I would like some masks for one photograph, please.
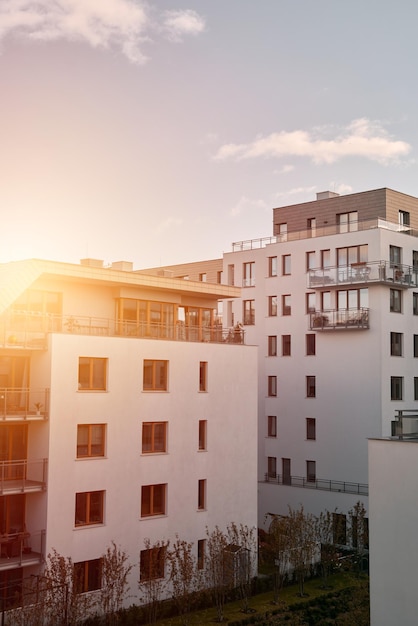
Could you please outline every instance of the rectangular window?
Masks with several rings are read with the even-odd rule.
[[[79,424],[77,427],[77,458],[102,457],[105,455],[105,444],[106,424]]]
[[[198,509],[201,510],[205,510],[206,508],[206,479],[199,479],[198,482]]]
[[[325,291],[321,292],[321,310],[323,311],[327,311],[331,309],[331,292],[329,291]]]
[[[140,582],[157,579],[164,578],[165,574],[166,546],[159,547],[155,547],[140,551]]]
[[[277,235],[278,242],[286,242],[287,240],[287,231],[288,233],[287,227],[287,223],[280,223],[282,224],[278,224],[277,228],[278,232],[278,237]]]
[[[306,293],[306,313],[313,313],[315,312],[316,304],[316,294],[313,292],[308,292],[310,293]]]
[[[94,491],[88,492],[76,493],[75,508],[75,525],[76,527],[103,523],[104,507],[104,491]]]
[[[331,266],[331,262],[330,249],[324,249],[326,250],[321,250],[321,268],[324,269],[328,268]]]
[[[310,252],[306,252],[306,271],[308,271],[311,269],[315,268],[315,252],[313,251],[308,251]]]
[[[106,390],[106,380],[107,360],[106,358],[84,357],[79,357],[78,384],[79,390],[97,390],[102,391]]]
[[[255,300],[244,300],[243,303],[243,320],[244,325],[254,325],[255,323]]]
[[[418,292],[413,292],[413,315],[418,315]]]
[[[391,356],[402,356],[403,352],[403,333],[391,332],[390,335],[390,352]],[[415,348],[415,341],[414,346]]]
[[[405,211],[399,210],[398,216],[399,224],[403,226],[409,226],[410,224],[410,213]]]
[[[335,544],[346,545],[347,541],[347,530],[346,515],[344,514],[334,512],[332,515],[333,517],[333,540]]]
[[[314,418],[306,418],[306,439],[309,440],[316,440],[316,419]]]
[[[199,365],[199,391],[203,392],[207,391],[207,381],[208,367],[208,363],[204,361],[201,361]]]
[[[162,453],[167,452],[167,422],[144,422],[142,426],[142,454],[155,453]]]
[[[167,391],[168,387],[168,361],[164,360],[146,360],[145,358],[143,368],[143,390],[162,391]]]
[[[207,420],[199,420],[198,443],[198,449],[201,450],[206,450],[207,448]]]
[[[308,398],[315,398],[316,396],[316,377],[314,376],[306,376],[306,393]]]
[[[268,376],[268,395],[269,397],[273,397],[277,396],[277,376]]]
[[[358,230],[358,215],[357,211],[347,213],[337,214],[337,222],[339,226],[339,233],[353,232]]]
[[[359,289],[337,290],[337,308],[338,310],[367,308],[369,306],[368,295],[368,288],[363,288]]]
[[[277,458],[275,457],[270,457],[269,455],[268,460],[268,477],[270,478],[274,478],[274,480],[277,476]]]
[[[206,540],[204,539],[200,539],[202,540],[198,540],[197,549],[197,566],[198,570],[200,570],[204,569],[205,562]]]
[[[308,229],[307,236],[310,237],[315,237],[316,233],[316,218],[312,217],[314,218],[308,218],[307,221],[307,231]]]
[[[336,250],[337,256],[337,267],[344,267],[351,266],[351,264],[362,263],[366,263],[368,259],[368,248],[367,244],[362,245],[352,246],[339,248]]]
[[[418,335],[416,334],[414,334],[413,339],[413,353],[415,358],[417,358],[418,356]]]
[[[255,286],[255,262],[247,262],[243,264],[243,287],[251,287]]]
[[[306,472],[307,482],[315,482],[316,480],[316,462],[311,460],[307,460],[306,463]]]
[[[101,588],[102,584],[101,577],[102,579],[102,562],[100,558],[91,560],[74,563],[74,579],[76,594],[85,593],[97,590]]]
[[[418,271],[418,251],[414,250],[413,249],[412,256],[412,262],[413,270],[414,272]]]
[[[207,274],[205,273],[200,273],[199,276],[199,281],[203,282],[207,282]]]
[[[277,356],[277,336],[268,336],[268,356]]]
[[[391,400],[403,400],[403,377],[397,376],[391,376]]]
[[[282,356],[291,356],[291,335],[282,335]]]
[[[282,458],[282,483],[288,485],[292,484],[291,483],[291,459],[289,458]]]
[[[217,282],[218,284],[222,284],[223,278],[223,271],[217,271]]]
[[[269,277],[273,277],[277,276],[277,256],[273,256],[268,258],[268,275]]]
[[[268,437],[271,437],[276,438],[277,436],[277,416],[268,416]]]
[[[271,316],[277,316],[277,296],[269,296],[268,299],[268,315]]]
[[[291,315],[291,296],[288,294],[284,295],[282,295],[282,314],[283,316],[287,316]]]
[[[230,264],[229,266],[228,264],[228,285],[233,286],[235,285],[234,270],[234,264]]]
[[[414,400],[418,400],[418,377],[414,377]]]
[[[282,255],[282,274],[285,275],[290,275],[291,273],[291,256],[292,255],[288,254],[286,255]]]
[[[150,485],[142,486],[141,491],[141,517],[146,517],[158,515],[165,515],[166,511],[166,498],[167,484],[157,484],[155,485]]]
[[[314,334],[306,334],[306,355],[310,356],[311,355],[315,355],[316,353],[316,335]]]
[[[390,265],[392,266],[401,264],[402,260],[402,250],[400,247],[396,246],[390,245],[389,249]]]
[[[401,290],[395,289],[390,289],[390,311],[392,312],[401,313],[402,311],[402,294]]]

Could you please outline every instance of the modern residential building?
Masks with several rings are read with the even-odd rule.
[[[42,573],[45,558],[52,550],[71,558],[80,576],[80,592],[96,590],[101,586],[101,557],[113,541],[126,552],[132,565],[129,605],[139,599],[138,580],[147,580],[149,558],[143,540],[153,543],[179,537],[193,543],[200,567],[204,567],[206,531],[235,522],[255,527],[257,523],[256,413],[257,409],[257,347],[245,345],[243,332],[237,341],[226,341],[231,334],[216,321],[217,300],[239,297],[239,288],[134,272],[131,263],[119,262],[105,268],[102,262],[87,258],[79,265],[33,260],[0,265],[0,534],[0,585],[4,607],[20,593],[23,578]]]
[[[241,298],[223,300],[223,318],[226,325],[243,324],[247,341],[258,346],[258,445],[259,525],[263,525],[266,512],[285,514],[289,505],[296,507],[301,503],[313,513],[337,508],[343,515],[360,500],[367,509],[368,483],[367,438],[389,435],[394,411],[403,407],[418,407],[418,378],[415,374],[418,354],[418,198],[384,188],[342,196],[331,192],[319,193],[314,201],[273,209],[273,233],[268,237],[233,243],[231,252],[223,254],[223,276],[226,283],[242,287]],[[195,269],[195,277],[206,272],[202,261]],[[178,265],[173,275],[182,275]]]

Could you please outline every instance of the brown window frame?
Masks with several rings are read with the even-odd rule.
[[[164,421],[157,422],[142,422],[142,454],[146,454],[167,453],[167,428],[168,422]],[[159,428],[162,428],[163,432],[163,438],[155,431]],[[147,443],[143,443],[149,441],[149,447]],[[145,431],[150,431],[149,434]]]
[[[104,522],[104,510],[105,490],[98,490],[96,491],[80,492],[76,493],[75,500],[75,527],[79,527],[103,524]],[[92,500],[97,496],[98,498],[97,503]]]
[[[166,483],[159,483],[161,484],[143,485],[141,488],[141,518],[165,515],[166,511],[167,485]],[[156,502],[161,504],[156,504]]]
[[[168,391],[168,360],[156,359],[144,359],[143,364],[143,391]],[[160,380],[158,383],[157,379],[160,374]],[[148,372],[150,372],[150,377],[148,373]],[[161,379],[161,374],[163,375]]]
[[[107,379],[108,359],[101,357],[88,357],[84,356],[79,358],[78,373],[78,387],[79,391],[107,391]],[[98,366],[101,366],[102,371],[97,372]],[[84,376],[86,372],[88,376]]]

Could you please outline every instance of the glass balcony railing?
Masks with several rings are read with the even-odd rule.
[[[24,493],[42,491],[46,488],[47,464],[47,459],[23,459],[21,460],[14,460],[0,461],[0,495],[10,495],[20,493]]]
[[[319,288],[325,288],[374,283],[393,285],[403,288],[417,287],[418,283],[418,271],[410,266],[395,264],[385,261],[380,261],[353,263],[347,266],[335,266],[324,268],[317,268],[308,270],[307,284],[308,288],[312,289]]]
[[[11,421],[28,421],[30,420],[35,421],[48,419],[49,415],[49,389],[43,388],[39,389],[33,388],[0,387],[0,421],[8,420]]]
[[[310,313],[309,324],[310,330],[361,329],[369,329],[369,308],[362,308],[354,308],[335,310],[324,310],[320,311],[316,310]]]
[[[405,439],[418,439],[418,410],[414,409],[408,410],[396,410],[395,419],[391,423],[391,436],[400,440]]]

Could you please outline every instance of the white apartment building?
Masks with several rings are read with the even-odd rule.
[[[102,262],[86,259],[79,265],[33,260],[0,265],[0,443],[1,447],[0,516],[0,585],[4,607],[19,594],[23,578],[42,573],[45,557],[53,550],[73,560],[81,577],[82,593],[100,588],[100,558],[113,541],[127,553],[132,567],[128,605],[139,601],[138,579],[146,579],[147,555],[143,553],[145,538],[153,542],[179,538],[193,542],[200,567],[204,567],[206,529],[224,528],[232,522],[257,526],[256,414],[257,410],[257,347],[244,345],[242,332],[239,343],[225,341],[229,331],[214,323],[218,300],[239,297],[238,287],[181,280],[135,272],[130,263],[121,262],[105,268]]]
[[[273,234],[269,237],[234,243],[230,252],[223,255],[223,278],[226,283],[242,287],[241,299],[223,300],[223,315],[226,325],[243,324],[248,343],[258,345],[258,452],[259,526],[264,525],[266,512],[285,514],[288,506],[297,507],[301,504],[315,515],[326,509],[344,514],[361,500],[367,510],[368,482],[367,438],[389,435],[395,409],[418,407],[418,380],[416,366],[418,355],[418,198],[384,188],[342,196],[331,192],[319,193],[315,201],[273,209]],[[197,279],[205,274],[205,263],[201,262],[189,276]],[[181,275],[181,268],[174,265],[175,275]]]

